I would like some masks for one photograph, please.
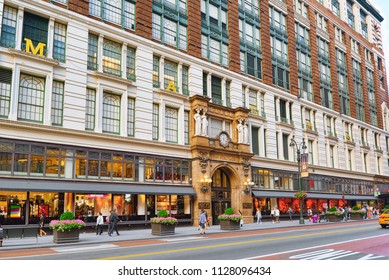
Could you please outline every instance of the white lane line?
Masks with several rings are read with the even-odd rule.
[[[59,253],[79,252],[82,251],[94,251],[98,250],[105,249],[117,248],[119,246],[112,244],[99,244],[101,245],[87,246],[81,246],[73,247],[59,248],[55,247],[49,248]]]
[[[176,242],[192,240],[192,241],[195,240],[200,240],[205,238],[202,236],[196,236],[192,237],[194,236],[190,237],[176,238],[164,239],[160,239],[160,240],[168,242]]]
[[[262,258],[279,255],[291,253],[308,250],[320,248],[327,246],[331,246],[336,245],[357,241],[369,239],[386,236],[389,236],[389,234],[383,234],[381,235],[373,236],[361,238],[350,240],[332,243],[321,245],[309,247],[298,249],[280,252],[270,254],[255,256],[247,258],[243,258],[242,260],[249,260],[253,259]]]

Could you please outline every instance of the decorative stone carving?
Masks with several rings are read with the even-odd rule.
[[[248,157],[244,158],[243,158],[242,162],[243,166],[244,176],[247,177],[249,176],[250,166],[251,166],[250,162],[250,158],[246,158]]]
[[[201,116],[201,135],[204,136],[209,136],[207,135],[208,121],[206,115],[207,110],[204,110],[202,115]]]
[[[243,123],[242,125],[243,119],[239,119],[238,122],[237,126],[238,134],[238,143],[243,143]]]
[[[201,126],[202,122],[201,121],[201,117],[200,113],[201,109],[199,108],[196,109],[196,114],[194,115],[195,123],[195,136],[197,135],[201,135]]]
[[[200,160],[201,172],[204,173],[206,172],[206,169],[208,165],[209,156],[207,152],[203,152],[201,151],[199,152],[200,156]]]
[[[244,120],[243,125],[243,143],[245,144],[249,144],[248,135],[248,120],[246,120],[248,119]]]

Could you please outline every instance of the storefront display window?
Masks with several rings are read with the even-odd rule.
[[[30,211],[29,216],[29,223],[38,223],[40,215],[43,213],[45,217],[50,219],[55,218],[59,218],[59,215],[64,212],[64,194],[62,193],[37,192],[29,192],[29,207]]]
[[[11,225],[18,224],[25,224],[25,209],[27,198],[27,192],[10,192],[0,191],[0,224],[7,224]]]
[[[94,221],[99,212],[102,212],[103,216],[107,216],[112,208],[112,201],[111,194],[75,194],[75,217],[81,219],[85,221],[90,222]]]
[[[280,198],[278,202],[278,207],[280,211],[280,213],[284,214],[288,213],[288,210],[290,206],[291,208],[293,203],[291,198]]]

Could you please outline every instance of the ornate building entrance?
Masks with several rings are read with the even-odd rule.
[[[219,220],[217,219],[218,215],[223,214],[227,208],[231,207],[231,186],[228,174],[222,169],[217,169],[212,177],[211,197],[212,203],[212,216],[213,224],[219,224]]]

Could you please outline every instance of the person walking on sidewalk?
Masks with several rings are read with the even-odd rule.
[[[205,232],[206,222],[207,224],[207,219],[205,213],[205,212],[206,211],[202,210],[199,218],[200,234],[201,235],[207,234]]]
[[[289,221],[290,221],[294,220],[292,219],[293,213],[293,211],[291,207],[289,207],[288,211],[289,217]]]
[[[281,222],[280,221],[279,219],[280,217],[280,209],[279,211],[278,207],[275,207],[274,213],[275,213],[276,224],[277,223]]]
[[[275,210],[274,207],[271,211],[270,215],[271,217],[272,223],[274,223],[275,214]]]
[[[117,224],[120,220],[116,212],[116,210],[112,210],[112,213],[109,218],[110,226],[109,236],[112,236],[113,231],[115,230],[117,235],[120,235],[118,231],[118,229]]]
[[[257,224],[262,224],[262,216],[261,211],[258,207],[256,213],[257,220]]]
[[[45,222],[45,216],[43,212],[40,217],[39,224],[39,233],[41,238],[43,234],[46,235],[47,233],[43,230]]]
[[[99,212],[99,216],[97,217],[96,224],[96,235],[101,235],[103,232],[103,226],[104,222],[103,217],[101,212]]]
[[[241,211],[242,210],[238,210],[239,215],[241,216],[240,223],[240,227],[243,227],[244,222],[243,221],[243,215]]]

